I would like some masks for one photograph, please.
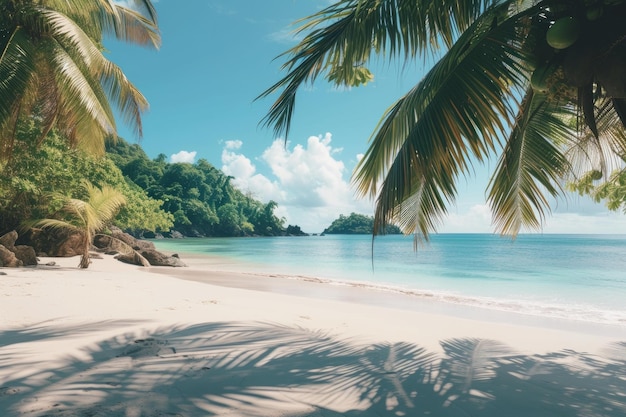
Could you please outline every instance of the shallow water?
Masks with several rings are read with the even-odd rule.
[[[523,235],[514,241],[490,234],[442,234],[434,236],[429,244],[414,251],[412,237],[386,236],[376,238],[373,248],[371,236],[328,235],[324,236],[261,238],[208,238],[153,241],[159,249],[174,252],[204,254],[223,257],[233,268],[288,276],[317,278],[371,285],[390,291],[400,291],[453,303],[526,314],[610,324],[626,324],[626,235]]]

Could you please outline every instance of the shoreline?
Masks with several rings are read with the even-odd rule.
[[[626,383],[621,376],[626,372],[626,334],[622,331],[599,330],[563,321],[534,323],[504,315],[484,317],[465,309],[396,294],[381,293],[367,288],[345,287],[274,277],[265,279],[239,272],[210,270],[203,259],[180,255],[189,268],[141,268],[117,262],[109,256],[94,261],[88,270],[77,270],[78,258],[56,259],[56,267],[0,269],[8,274],[0,277],[0,409],[7,410],[9,416],[42,417],[175,416],[305,416],[316,417],[400,415],[478,416],[578,416],[582,406],[589,415],[616,416],[626,414]]]
[[[344,300],[381,306],[393,306],[416,311],[440,313],[450,315],[467,315],[478,320],[501,322],[511,322],[558,329],[564,327],[576,331],[583,329],[591,333],[605,334],[622,333],[626,338],[626,319],[622,317],[612,317],[612,311],[602,310],[594,310],[594,315],[590,317],[589,312],[584,306],[565,310],[563,306],[536,303],[532,304],[513,300],[499,300],[488,297],[475,297],[452,293],[413,289],[394,285],[378,284],[373,282],[342,280],[281,272],[274,273],[266,270],[255,271],[255,263],[241,263],[240,261],[219,255],[179,252],[182,259],[188,261],[188,268],[178,269],[169,274],[165,271],[152,268],[151,272],[175,276],[182,279],[235,288],[243,288],[297,295],[309,294],[321,298]],[[305,285],[299,286],[297,282],[317,284],[316,286]],[[217,275],[231,276],[230,280],[221,278]],[[206,276],[204,272],[210,269],[213,274]],[[531,311],[527,310],[529,306],[536,307]]]

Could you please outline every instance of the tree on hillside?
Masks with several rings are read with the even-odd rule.
[[[79,264],[79,268],[88,268],[90,263],[89,250],[96,233],[104,229],[115,216],[119,210],[126,202],[124,196],[118,191],[108,186],[98,188],[85,181],[84,185],[89,198],[85,201],[78,199],[67,199],[58,214],[58,218],[43,219],[27,222],[26,226],[73,231],[80,233],[82,238],[82,256]]]
[[[117,66],[104,57],[102,43],[104,36],[111,35],[121,40],[157,47],[160,43],[155,10],[149,0],[134,0],[132,9],[123,3],[106,0],[49,0],[44,2],[37,0],[5,0],[0,3],[0,156],[5,158],[11,155],[16,138],[15,133],[20,122],[27,118],[35,117],[39,123],[38,141],[43,140],[52,127],[56,127],[71,144],[96,153],[104,153],[104,138],[116,135],[116,126],[110,102],[114,103],[125,121],[133,126],[137,134],[141,136],[141,114],[147,107],[147,101]]]
[[[131,145],[120,139],[117,143],[108,143],[107,154],[114,160],[128,180],[144,188],[150,197],[164,202],[163,209],[174,217],[174,229],[186,236],[247,236],[252,235],[275,236],[285,234],[284,220],[273,214],[278,205],[272,201],[266,204],[254,199],[251,195],[246,195],[231,184],[233,177],[228,176],[202,158],[197,163],[167,163],[164,154],[151,161],[138,145]]]
[[[351,213],[348,217],[342,214],[332,222],[330,226],[324,230],[323,234],[372,234],[374,229],[374,217],[356,213]],[[389,225],[382,234],[400,234],[401,232],[397,226]]]
[[[399,224],[404,232],[427,238],[437,228],[457,196],[457,179],[473,173],[473,165],[495,157],[499,159],[486,192],[498,232],[515,236],[522,228],[541,228],[551,197],[563,194],[562,179],[583,174],[589,168],[569,158],[571,151],[579,157],[597,156],[592,160],[602,174],[603,158],[608,154],[626,155],[626,2],[619,0],[470,0],[342,0],[300,21],[301,43],[286,52],[285,76],[259,97],[280,93],[264,121],[278,133],[288,135],[298,89],[322,76],[335,85],[358,86],[374,78],[367,67],[372,57],[412,60],[434,57],[438,60],[418,83],[386,111],[371,138],[370,146],[352,177],[361,194],[376,198],[374,234],[380,233],[389,222]]]
[[[168,231],[172,226],[172,216],[161,208],[163,202],[149,197],[146,192],[124,177],[121,172],[109,158],[92,156],[78,149],[70,149],[66,140],[53,129],[41,145],[21,139],[14,148],[14,157],[0,168],[0,235],[16,228],[26,220],[34,218],[45,218],[60,208],[45,197],[52,193],[63,194],[71,198],[86,199],[88,195],[81,185],[85,179],[98,187],[107,185],[121,192],[127,200],[115,220],[115,225],[136,235],[144,231]],[[21,124],[19,134],[28,137],[32,136],[33,122]]]

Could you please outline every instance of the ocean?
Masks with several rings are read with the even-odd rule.
[[[265,274],[275,274],[287,277],[328,280],[330,285],[356,284],[374,287],[382,291],[394,291],[444,302],[529,315],[626,326],[626,235],[549,235],[535,234],[521,235],[515,240],[490,234],[439,234],[433,236],[429,243],[414,252],[412,236],[393,235],[377,237],[373,243],[370,235],[334,235],[301,237],[241,238],[197,238],[158,240],[153,241],[159,250],[217,256],[233,269]]]

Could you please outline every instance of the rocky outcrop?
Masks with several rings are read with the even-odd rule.
[[[18,233],[14,230],[10,232],[9,232],[2,236],[0,236],[0,245],[1,245],[10,250],[14,247],[16,242],[18,238]]]
[[[54,257],[72,257],[82,254],[82,234],[75,232],[68,233],[67,231],[53,230],[32,229],[19,237],[19,241],[29,246],[33,247],[37,256]]]
[[[148,260],[149,263],[154,266],[184,267],[186,266],[180,259],[177,254],[169,256],[155,250],[147,250],[140,252],[143,257]]]
[[[35,252],[34,248],[24,245],[18,245],[13,248],[13,253],[15,254],[16,258],[20,260],[23,264],[23,266],[36,266],[38,263],[38,259]]]
[[[7,267],[19,267],[23,266],[23,262],[16,257],[15,253],[10,250],[4,246],[0,244],[0,266]]]
[[[33,230],[20,237],[16,231],[12,231],[0,237],[0,267],[11,267],[34,266],[38,264],[37,256],[68,257],[82,255],[82,237],[80,233],[66,234],[54,234],[39,230]],[[117,254],[116,259],[126,263],[147,267],[155,266],[182,267],[186,266],[177,255],[170,256],[156,250],[152,242],[137,239],[130,235],[123,232],[119,229],[113,228],[111,235],[98,235],[94,240],[92,249],[98,251],[106,253]],[[29,245],[15,244],[19,241],[29,243]]]
[[[14,245],[18,239],[18,234],[16,231],[12,231],[0,237],[0,266],[7,267],[16,267],[37,265],[38,260],[34,250],[32,247],[24,245]]]
[[[133,253],[119,254],[114,258],[125,263],[146,267],[152,266],[148,260],[136,251],[131,252]]]
[[[94,245],[97,249],[106,253],[120,253],[115,257],[120,261],[131,264],[142,266],[156,266],[183,267],[187,266],[176,256],[170,256],[158,251],[152,242],[137,239],[129,234],[123,232],[119,229],[113,228],[110,235],[98,235],[94,240]]]

